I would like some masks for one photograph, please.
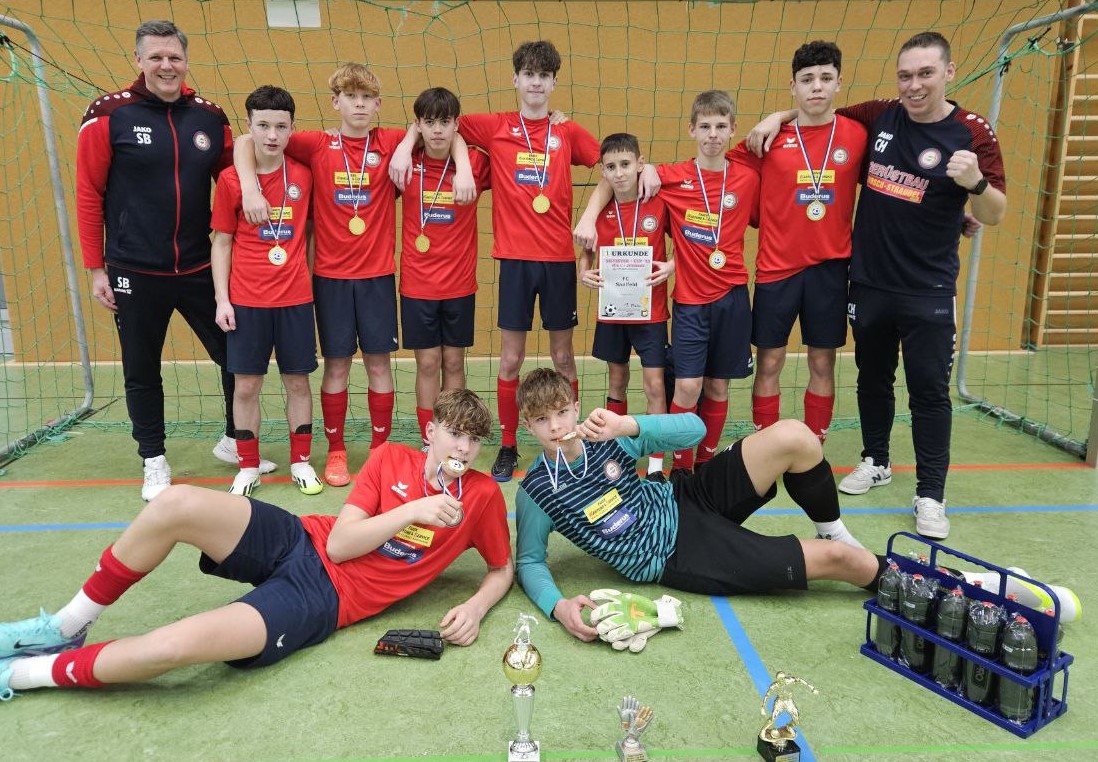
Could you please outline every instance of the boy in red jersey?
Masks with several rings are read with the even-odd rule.
[[[212,259],[217,325],[227,333],[227,367],[236,377],[233,402],[239,471],[229,492],[247,496],[260,484],[260,394],[273,350],[277,349],[278,366],[287,395],[286,407],[291,447],[291,478],[305,495],[319,494],[323,487],[309,462],[312,438],[312,400],[308,375],[317,368],[311,282],[306,260],[306,226],[313,181],[307,167],[283,155],[292,131],[295,106],[292,96],[280,87],[262,86],[249,95],[245,103],[259,184],[273,211],[265,223],[255,227],[243,219],[241,181],[232,166],[221,173],[216,186],[211,225],[213,229]]]
[[[833,100],[841,85],[841,51],[833,42],[813,41],[798,48],[793,57],[790,90],[797,103],[797,119],[783,126],[773,149],[764,156],[762,167],[759,238],[753,309],[753,342],[757,349],[757,365],[752,394],[753,421],[757,430],[777,422],[780,410],[780,378],[792,325],[799,317],[803,343],[807,346],[809,380],[804,395],[804,422],[823,442],[829,429],[834,407],[834,372],[837,348],[846,344],[847,272],[851,250],[851,228],[858,178],[866,146],[866,130],[859,122],[834,114]]]
[[[370,127],[380,108],[380,82],[363,64],[346,63],[329,77],[333,108],[342,118],[337,136],[318,131],[297,132],[291,138],[286,154],[310,166],[317,189],[313,199],[316,251],[313,273],[316,315],[324,368],[320,397],[329,453],[324,478],[332,486],[345,486],[350,482],[344,433],[348,402],[348,380],[354,356],[360,349],[369,379],[368,404],[372,429],[371,449],[386,441],[390,433],[395,395],[389,354],[397,349],[397,312],[395,286],[395,189],[387,175],[387,163],[406,130]],[[254,189],[251,146],[246,137],[238,142],[233,157],[245,188],[244,209],[248,220],[265,219],[267,204]]]
[[[451,154],[460,114],[460,101],[446,88],[431,88],[420,93],[413,105],[416,129],[423,143],[413,151],[412,175],[405,186],[402,204],[402,228],[400,302],[403,347],[414,351],[416,363],[416,412],[424,444],[435,401],[441,389],[465,388],[465,348],[473,345],[475,328],[476,265],[478,252],[476,206],[455,204],[455,169]],[[478,194],[489,185],[488,158],[474,150],[468,153]]]
[[[526,338],[532,327],[534,303],[537,297],[543,326],[550,334],[550,352],[555,368],[571,381],[578,397],[578,383],[572,344],[573,329],[577,323],[575,254],[570,239],[572,200],[571,165],[593,167],[598,160],[599,142],[577,123],[551,124],[549,100],[561,65],[561,56],[550,41],[525,42],[513,52],[514,82],[519,98],[519,112],[465,115],[460,121],[459,134],[470,144],[484,148],[489,153],[493,188],[492,211],[494,243],[493,257],[499,261],[498,327],[502,330],[497,387],[502,443],[490,473],[498,482],[510,481],[518,460],[516,434],[518,423],[516,396],[518,379],[525,356]],[[408,153],[392,164],[394,180],[407,176]]]
[[[627,396],[630,377],[629,358],[632,349],[640,358],[648,415],[667,413],[664,380],[668,314],[666,281],[674,271],[674,261],[667,261],[665,244],[667,209],[659,196],[645,201],[640,201],[638,182],[644,163],[637,138],[629,133],[617,133],[604,138],[600,148],[600,159],[604,178],[612,187],[615,198],[603,208],[596,221],[599,248],[621,246],[651,248],[652,270],[649,280],[652,290],[648,318],[640,321],[614,321],[600,314],[596,327],[592,355],[608,365],[608,386],[607,409],[620,415],[627,415]],[[585,249],[581,255],[580,279],[585,286],[596,289],[603,288],[604,280],[599,267],[593,267],[593,252]],[[657,480],[663,477],[663,453],[653,453],[648,460],[648,474]]]
[[[692,106],[689,131],[697,144],[696,159],[645,169],[643,176],[656,175],[655,184],[668,210],[676,264],[676,283],[673,295],[672,360],[676,378],[670,413],[695,412],[705,424],[706,434],[697,447],[697,465],[710,461],[716,452],[727,415],[729,379],[748,377],[752,372],[750,308],[743,252],[744,233],[748,225],[758,225],[759,160],[739,146],[728,152],[728,144],[735,130],[735,104],[727,92],[712,89],[697,95]],[[587,247],[594,238],[593,219],[606,200],[606,190],[599,186],[576,229],[576,240]],[[693,448],[674,452],[672,478],[691,472],[696,462]]]
[[[449,390],[440,394],[427,435],[433,444],[428,454],[395,443],[379,446],[362,470],[340,516],[297,516],[254,499],[188,486],[171,486],[145,508],[100,559],[93,574],[69,604],[53,615],[0,625],[0,701],[12,698],[16,691],[44,687],[99,687],[105,684],[146,680],[188,664],[224,661],[237,668],[263,667],[325,639],[333,632],[379,612],[430,583],[467,548],[477,548],[489,569],[473,596],[449,610],[439,624],[444,639],[458,646],[475,641],[483,615],[509,590],[513,576],[505,503],[498,487],[489,477],[469,469],[491,427],[491,414],[475,394],[466,390]],[[200,568],[206,573],[256,585],[237,601],[138,636],[82,647],[87,631],[106,607],[161,563],[178,542],[201,549]]]

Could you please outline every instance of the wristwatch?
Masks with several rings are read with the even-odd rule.
[[[985,191],[989,184],[989,183],[986,177],[980,180],[974,187],[967,190],[970,195],[981,195]]]

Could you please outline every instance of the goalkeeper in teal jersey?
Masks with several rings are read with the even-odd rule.
[[[692,447],[701,440],[706,428],[696,414],[625,416],[596,408],[581,424],[569,381],[552,369],[536,369],[525,376],[518,390],[519,417],[544,448],[524,477],[517,494],[517,574],[524,591],[545,614],[558,620],[578,639],[592,641],[599,633],[582,619],[582,610],[596,606],[586,594],[566,599],[554,582],[546,561],[548,538],[554,529],[590,555],[603,559],[632,582],[658,582],[677,590],[710,595],[731,595],[781,589],[804,589],[810,579],[833,579],[874,589],[885,560],[860,546],[842,523],[835,483],[817,437],[799,421],[787,420],[742,439],[689,476],[672,483],[648,482],[637,475],[637,463],[651,453]],[[741,527],[744,520],[775,495],[778,477],[816,526],[817,539],[802,540],[794,536],[764,536]]]

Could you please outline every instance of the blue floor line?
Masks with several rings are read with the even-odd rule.
[[[726,597],[711,596],[711,600],[751,679],[760,698],[764,696],[772,682],[772,676],[767,670]],[[797,732],[797,741],[801,749],[801,761],[806,762],[815,762],[816,758],[810,746],[798,727]],[[762,714],[758,725],[762,728]]]

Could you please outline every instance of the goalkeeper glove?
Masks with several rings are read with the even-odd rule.
[[[682,627],[681,601],[666,594],[655,601],[644,597],[611,589],[600,589],[592,592],[590,596],[597,605],[590,615],[591,621],[598,631],[600,639],[610,643],[615,650],[628,650],[637,653],[644,649],[648,639],[666,627]]]

